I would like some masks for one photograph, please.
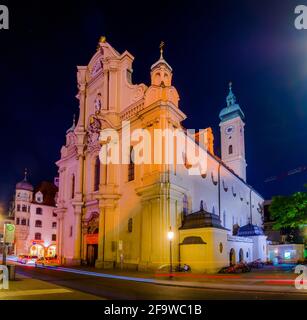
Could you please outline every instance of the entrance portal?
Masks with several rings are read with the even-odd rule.
[[[87,264],[90,266],[95,266],[95,263],[98,257],[98,244],[91,244],[87,245]]]

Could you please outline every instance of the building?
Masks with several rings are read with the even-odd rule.
[[[214,154],[214,139],[211,128],[201,130],[191,138],[182,124],[187,117],[179,108],[179,95],[172,83],[173,70],[163,57],[163,48],[159,60],[150,67],[151,85],[132,84],[132,64],[134,57],[127,51],[121,54],[102,38],[95,54],[87,66],[77,66],[79,113],[78,121],[67,131],[65,144],[61,150],[61,157],[57,164],[59,171],[59,192],[56,212],[58,216],[58,254],[63,263],[74,265],[84,263],[101,268],[112,268],[118,265],[137,270],[156,269],[170,262],[170,242],[166,236],[170,228],[174,233],[172,244],[172,259],[175,265],[187,263],[196,271],[213,272],[224,266],[243,260],[266,259],[266,238],[262,231],[263,197],[247,184],[244,133],[244,116],[230,85],[225,107],[220,112],[220,128],[222,147],[221,159]],[[154,142],[155,134],[159,129],[172,135],[176,129],[181,129],[189,146],[198,147],[204,155],[200,163],[201,168],[206,161],[206,169],[197,175],[191,175],[193,165],[189,163],[190,154],[187,150],[182,153],[183,163],[148,162],[138,163],[133,160],[138,153],[137,144],[129,142],[130,133],[145,132]],[[127,156],[129,162],[108,163],[101,161],[115,145],[123,147],[123,158]],[[161,157],[172,157],[182,147],[178,145],[174,148],[161,151]],[[119,141],[110,139],[101,140],[102,131],[105,135],[119,133]],[[159,156],[154,147],[164,144],[160,141],[146,151],[154,157]],[[144,148],[142,155],[147,156]]]
[[[28,255],[41,256],[53,256],[56,254],[57,228],[57,218],[54,212],[55,208],[56,195],[58,189],[56,185],[52,183],[44,181],[42,182],[35,188],[27,181],[27,172],[25,172],[25,179],[16,184],[15,203],[15,214],[14,214],[16,230],[15,254],[19,255],[23,254]]]

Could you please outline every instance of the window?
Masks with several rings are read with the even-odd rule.
[[[38,215],[42,215],[42,208],[36,208],[36,214]]]
[[[35,233],[35,240],[41,240],[41,233]]]
[[[132,145],[130,148],[130,162],[128,166],[128,181],[133,181],[135,178],[135,173],[134,156],[134,151]]]
[[[100,178],[100,161],[99,156],[97,156],[95,161],[94,172],[94,191],[98,191],[99,190]]]
[[[17,211],[20,211],[21,207],[19,203],[17,206]]]
[[[19,225],[20,223],[20,218],[17,218],[16,221],[16,225]]]
[[[57,223],[56,222],[52,222],[52,228],[56,228],[57,227]]]
[[[72,237],[73,233],[73,226],[70,226],[70,232],[69,236]]]
[[[24,217],[21,221],[21,225],[22,225],[26,226],[27,222],[25,218]]]
[[[40,220],[36,220],[35,223],[35,227],[37,227],[41,228],[42,226],[42,221]]]
[[[52,241],[56,241],[56,234],[52,234]]]
[[[229,154],[233,154],[233,146],[231,145],[229,145],[229,149],[228,152]]]
[[[133,219],[131,218],[129,218],[128,223],[128,232],[131,233],[132,232],[133,224]]]
[[[41,203],[43,202],[43,195],[40,191],[38,192],[37,192],[35,196],[36,202]]]
[[[22,205],[22,212],[27,212],[27,206],[26,205]]]
[[[54,211],[53,213],[53,217],[57,217],[57,215]]]
[[[75,176],[73,173],[71,180],[71,199],[74,199],[75,191]]]

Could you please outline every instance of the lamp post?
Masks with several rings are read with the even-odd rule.
[[[174,233],[171,229],[171,226],[170,229],[168,233],[167,234],[168,239],[170,242],[170,278],[172,278],[172,241],[174,237]]]

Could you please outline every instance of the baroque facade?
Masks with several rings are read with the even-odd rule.
[[[246,181],[246,171],[244,129],[244,115],[230,86],[225,106],[220,113],[220,126],[222,149],[221,159],[214,154],[213,137],[211,128],[200,130],[191,141],[199,146],[206,153],[206,170],[200,175],[189,175],[190,164],[186,161],[182,164],[133,163],[132,156],[127,164],[101,163],[99,156],[102,146],[109,143],[100,141],[99,137],[102,130],[110,129],[121,134],[118,143],[121,147],[129,136],[121,122],[129,121],[131,131],[145,128],[153,138],[155,129],[169,130],[184,129],[182,123],[187,117],[179,108],[179,95],[172,83],[173,70],[163,57],[162,48],[160,59],[151,66],[151,85],[132,84],[132,65],[134,58],[128,51],[120,54],[102,37],[95,54],[87,66],[78,66],[77,71],[79,110],[78,121],[67,131],[65,144],[61,150],[61,157],[57,164],[59,171],[59,191],[56,211],[58,220],[58,255],[64,264],[76,265],[84,263],[101,268],[112,268],[118,265],[139,270],[156,269],[170,262],[170,244],[166,233],[171,229],[174,233],[172,244],[172,258],[175,264],[188,264],[196,271],[213,272],[230,263],[266,258],[266,238],[262,232],[263,199]],[[125,152],[133,154],[135,145],[131,144]]]

